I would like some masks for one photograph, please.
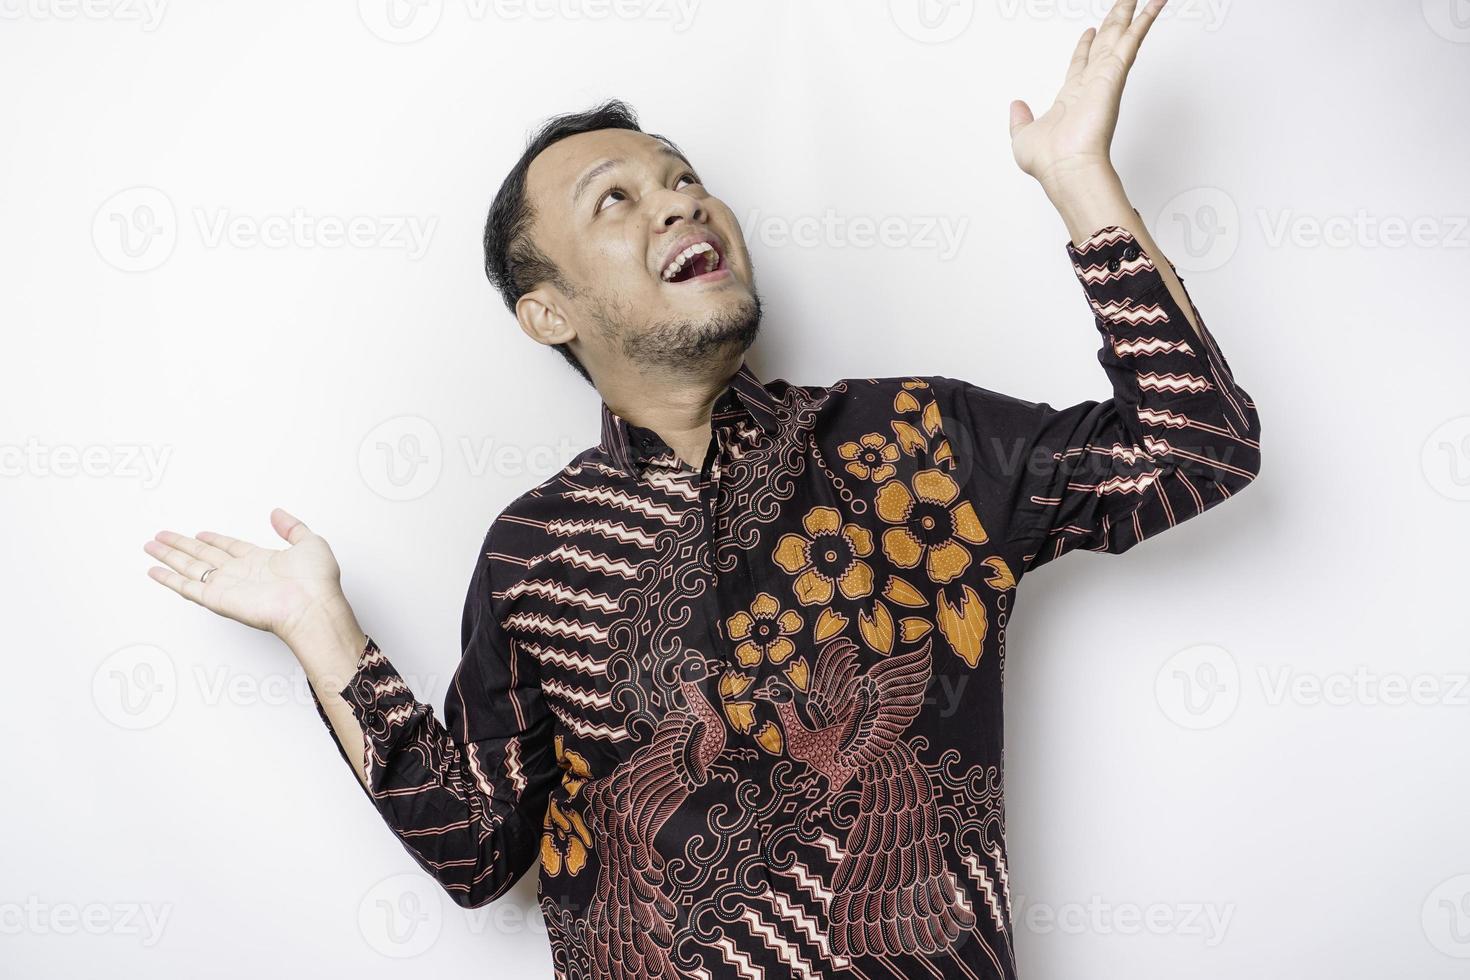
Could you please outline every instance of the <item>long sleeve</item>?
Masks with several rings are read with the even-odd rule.
[[[368,796],[387,824],[419,864],[463,907],[478,907],[502,895],[532,866],[538,855],[548,795],[560,776],[554,753],[553,718],[542,697],[538,665],[506,636],[494,613],[490,571],[490,539],[488,534],[466,596],[461,630],[462,657],[446,696],[442,725],[429,705],[415,701],[411,689],[369,636],[356,672],[341,693],[364,730]],[[316,709],[331,730],[319,700]]]
[[[1020,560],[1017,576],[1079,548],[1115,555],[1230,498],[1259,474],[1259,422],[1253,398],[1237,382],[1193,302],[1200,333],[1193,329],[1149,255],[1126,229],[1113,225],[1095,232],[1079,246],[1065,245],[1103,341],[1097,355],[1113,388],[1108,400],[1088,400],[1060,409],[1001,394],[963,381],[941,378],[942,410],[973,440],[970,485],[979,505],[1000,518],[1010,552]]]

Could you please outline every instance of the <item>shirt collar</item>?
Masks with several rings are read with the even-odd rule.
[[[778,431],[778,410],[782,404],[742,359],[740,367],[713,404],[711,414],[712,424],[736,418],[748,418],[768,435]],[[653,430],[635,425],[613,412],[604,400],[601,406],[601,433],[600,448],[616,466],[632,477],[641,476],[641,458],[644,445],[648,444],[659,450],[667,450],[666,446]]]

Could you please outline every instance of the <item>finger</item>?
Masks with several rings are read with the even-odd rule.
[[[293,545],[298,543],[311,533],[309,528],[297,518],[278,507],[271,512],[271,520],[273,527],[281,537]]]
[[[179,550],[212,566],[217,566],[229,560],[231,556],[217,547],[200,540],[166,530],[158,532],[156,539],[164,544]]]
[[[200,531],[195,535],[198,539],[223,551],[233,558],[244,558],[256,547],[244,541],[210,531]]]
[[[1143,40],[1166,4],[1168,0],[1150,0],[1143,10],[1120,38],[1115,47],[1115,53],[1127,64],[1131,65]]]
[[[179,550],[155,541],[145,543],[144,550],[160,562],[196,581],[212,566]]]
[[[1118,0],[1110,10],[1099,29],[1092,48],[1092,56],[1110,50],[1132,20],[1136,6],[1136,0]]]
[[[1014,100],[1010,106],[1010,132],[1013,138],[1018,130],[1034,121],[1034,117],[1027,103],[1021,100]]]
[[[155,566],[148,569],[150,577],[197,604],[204,605],[202,598],[204,587],[198,582],[188,578],[175,571]]]
[[[1084,70],[1088,62],[1090,49],[1095,32],[1094,28],[1089,27],[1082,35],[1074,51],[1064,80],[1069,81]]]

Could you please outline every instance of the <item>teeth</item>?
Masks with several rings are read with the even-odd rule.
[[[670,280],[682,270],[687,262],[696,256],[707,252],[713,254],[714,258],[718,261],[718,252],[709,242],[701,242],[690,246],[674,258],[664,270],[662,276],[665,281]]]

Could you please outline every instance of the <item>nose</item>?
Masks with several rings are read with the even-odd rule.
[[[682,193],[675,191],[670,194],[667,201],[659,206],[659,211],[656,216],[655,227],[665,231],[674,227],[681,220],[705,224],[708,218],[708,212],[698,201]]]

